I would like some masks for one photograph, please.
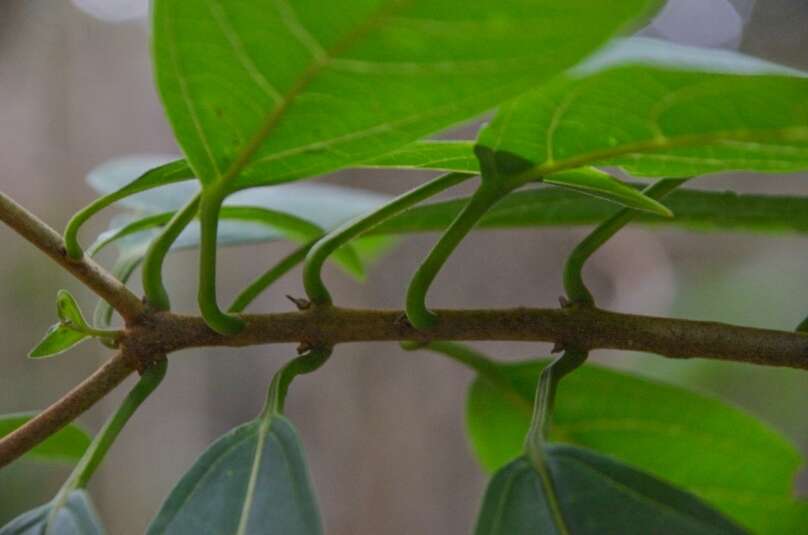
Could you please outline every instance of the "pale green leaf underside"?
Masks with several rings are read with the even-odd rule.
[[[259,188],[233,194],[226,202],[221,214],[218,243],[222,245],[240,245],[287,239],[298,241],[308,241],[350,219],[371,211],[388,200],[388,196],[356,188],[341,187],[328,184],[289,184],[266,188]],[[197,182],[178,183],[174,180],[165,183],[164,187],[147,191],[142,188],[137,190],[137,194],[118,199],[117,203],[150,215],[135,220],[114,218],[109,229],[98,236],[88,250],[91,255],[114,242],[118,243],[123,255],[131,261],[135,256],[142,256],[154,234],[153,229],[166,223],[173,212],[180,209],[200,189]],[[154,169],[188,167],[183,161],[179,160],[166,164],[166,155],[138,155],[111,160],[94,169],[88,176],[88,181],[100,194],[113,195],[119,191],[132,190],[131,184],[140,183],[144,176],[154,175]],[[340,249],[332,259],[351,276],[361,280],[364,276],[364,260],[393,245],[391,240],[374,240],[375,247],[367,247],[369,255],[359,255],[352,246]],[[194,221],[173,245],[172,250],[195,248],[199,246],[199,225]],[[152,182],[150,188],[159,185]]]
[[[238,427],[221,437],[208,448],[172,491],[160,511],[147,530],[148,535],[218,535],[222,534],[253,535],[276,533],[287,535],[317,535],[322,533],[321,523],[299,440],[291,424],[283,416],[273,415],[267,421],[257,420]]]
[[[646,212],[637,212],[634,222],[646,225],[679,227],[691,230],[746,232],[777,234],[808,233],[808,197],[773,196],[681,189],[666,196],[665,203],[674,213],[674,218],[663,218]],[[587,225],[596,225],[614,214],[618,209],[613,203],[556,188],[536,188],[512,193],[495,205],[481,220],[476,229],[508,229]],[[443,231],[453,221],[468,201],[468,198],[459,198],[415,207],[379,225],[371,231],[380,235]]]
[[[587,450],[568,446],[549,446],[545,451],[546,476],[542,476],[524,457],[514,461],[494,476],[487,490],[474,535],[601,535],[605,534],[636,535],[743,535],[743,531],[693,496],[619,462]],[[555,497],[560,515],[553,515],[548,504],[549,492]]]
[[[715,400],[670,385],[587,364],[560,384],[552,429],[555,440],[590,448],[612,456],[694,493],[755,532],[768,535],[793,533],[808,517],[807,507],[794,501],[792,483],[802,461],[795,449],[785,440],[749,415]],[[524,437],[528,430],[536,381],[544,362],[533,361],[500,367],[513,389],[505,389],[479,377],[471,387],[467,405],[467,425],[474,453],[488,470],[496,470],[522,453]],[[742,463],[728,463],[726,459],[743,459]]]
[[[329,228],[337,220],[329,215],[343,205],[355,204],[372,209],[371,202],[377,199],[379,205],[387,197],[366,191],[323,184],[284,185],[237,193],[228,198],[224,205],[262,206],[286,211]],[[436,170],[441,171],[479,173],[479,163],[473,151],[473,142],[462,141],[418,141],[383,157],[361,165],[363,167]],[[559,173],[544,178],[545,182],[611,201],[635,209],[669,216],[670,212],[664,205],[647,197],[608,174],[593,168],[582,168]],[[148,164],[159,165],[165,161],[163,156],[127,157],[105,163],[90,174],[89,181],[96,190],[107,195],[114,195],[133,188],[125,185],[135,177],[134,185],[150,173]],[[179,210],[199,188],[195,183],[174,184],[171,180],[162,188],[149,191],[138,190],[137,194],[119,199],[120,204],[149,212]],[[180,159],[157,168],[179,168],[184,164]],[[235,232],[220,232],[220,241],[233,236]],[[221,215],[223,220],[232,219],[224,211]],[[90,250],[100,244],[97,239]]]
[[[694,176],[723,171],[791,172],[808,168],[808,78],[769,75],[751,76],[669,70],[645,65],[617,68],[577,78],[570,76],[562,77],[503,106],[491,124],[481,132],[479,143],[489,148],[518,156],[531,162],[534,167],[530,173],[539,176],[586,165],[616,165],[637,176]]]
[[[572,66],[634,20],[648,15],[661,3],[656,0],[624,0],[616,4],[593,0],[567,0],[561,9],[554,0],[463,0],[357,0],[337,2],[275,0],[259,4],[248,2],[157,0],[153,5],[155,70],[158,89],[179,143],[204,185],[232,179],[231,187],[240,188],[316,175],[371,159],[478,114]]]
[[[75,424],[69,424],[26,453],[24,459],[44,461],[56,461],[73,463],[79,460],[91,441],[89,435],[81,428]],[[35,416],[37,412],[26,412],[0,415],[0,437],[5,436],[21,426]]]
[[[57,514],[48,522],[52,512],[52,504],[47,504],[22,514],[0,529],[0,535],[103,535],[105,532],[90,500],[88,495],[82,490],[75,490],[69,496]]]

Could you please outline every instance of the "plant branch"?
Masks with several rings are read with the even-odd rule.
[[[118,311],[128,324],[133,322],[141,316],[144,310],[144,306],[138,297],[130,291],[101,266],[86,256],[75,261],[67,256],[63,240],[57,232],[5,194],[0,191],[0,219],[19,234],[38,248],[78,279]]]
[[[582,351],[598,349],[615,349],[653,353],[671,358],[706,358],[762,365],[808,369],[808,334],[737,326],[719,323],[615,313],[589,306],[573,305],[560,309],[438,310],[438,321],[429,332],[419,331],[404,321],[404,312],[397,310],[362,310],[322,306],[299,312],[240,316],[246,327],[236,335],[226,336],[213,331],[201,317],[177,315],[170,312],[153,313],[126,329],[120,343],[122,351],[67,395],[25,425],[0,440],[0,468],[20,456],[76,418],[126,378],[135,366],[146,369],[158,356],[191,347],[214,346],[238,347],[277,343],[301,343],[309,347],[330,347],[340,343],[382,341],[412,341],[426,343],[434,340],[525,341],[553,342]]]
[[[128,359],[122,353],[118,353],[81,383],[52,405],[20,427],[0,440],[0,468],[18,458],[77,418],[120,384],[133,370]]]
[[[152,317],[152,323],[133,326],[120,344],[133,354],[144,355],[167,353],[190,347],[217,346],[238,347],[278,343],[304,343],[316,348],[350,342],[460,340],[475,341],[527,341],[556,343],[586,351],[597,349],[615,349],[653,353],[670,358],[706,358],[763,365],[808,369],[808,334],[737,326],[720,323],[617,313],[588,306],[573,305],[562,309],[537,309],[529,308],[474,310],[438,310],[439,319],[429,332],[419,331],[406,322],[401,310],[367,310],[332,307],[317,307],[300,312],[240,316],[245,322],[245,328],[237,335],[223,336],[210,329],[200,317],[161,313]]]

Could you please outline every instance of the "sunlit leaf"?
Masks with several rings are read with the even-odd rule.
[[[478,114],[572,66],[620,30],[651,15],[662,3],[655,0],[627,0],[609,4],[594,0],[567,0],[561,10],[554,0],[464,1],[444,0],[320,2],[276,0],[269,4],[212,1],[201,10],[197,4],[172,0],[156,0],[153,5],[155,69],[158,88],[178,142],[204,185],[227,182],[233,189],[321,174],[377,157]]]
[[[481,132],[478,143],[490,150],[524,159],[531,167],[522,173],[539,176],[587,165],[619,166],[636,176],[669,176],[684,177],[731,170],[770,172],[796,171],[808,168],[808,78],[789,70],[735,54],[732,61],[727,60],[728,52],[718,52],[714,68],[709,67],[712,52],[704,50],[700,62],[693,61],[694,54],[679,54],[683,47],[651,48],[633,58],[632,53],[643,49],[638,46],[609,60],[586,65],[504,105],[489,126]]]

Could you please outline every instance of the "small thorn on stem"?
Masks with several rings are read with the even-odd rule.
[[[565,346],[563,342],[559,341],[555,342],[552,349],[551,350],[551,354],[555,354],[563,352],[565,350]]]
[[[310,343],[305,341],[304,341],[300,343],[296,349],[296,350],[299,356],[310,351],[315,347]]]
[[[311,303],[309,300],[302,298],[297,298],[290,295],[286,295],[286,298],[290,301],[296,306],[298,310],[303,311],[307,310],[311,307]]]
[[[398,315],[394,321],[394,324],[398,326],[402,326],[404,327],[411,328],[413,327],[406,315],[405,313],[401,313],[403,314]]]

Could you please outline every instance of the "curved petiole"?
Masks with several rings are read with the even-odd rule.
[[[197,299],[202,317],[210,328],[223,335],[233,335],[242,330],[245,325],[244,321],[237,317],[223,312],[218,305],[216,290],[217,247],[219,218],[222,204],[227,195],[227,191],[223,187],[211,186],[203,191],[199,204],[200,238],[199,265],[199,279]]]
[[[314,243],[310,242],[292,252],[254,281],[238,295],[228,309],[229,313],[240,313],[262,293],[267,288],[281,277],[303,262]]]
[[[181,209],[175,214],[157,237],[150,243],[143,262],[142,274],[143,288],[148,304],[156,310],[168,310],[170,306],[170,299],[163,283],[162,272],[164,261],[171,247],[183,231],[195,217],[200,205],[200,195],[197,194]]]
[[[103,209],[120,200],[140,192],[170,184],[187,180],[194,177],[193,172],[184,160],[178,160],[155,168],[148,171],[129,184],[107,195],[100,197],[78,212],[70,219],[64,231],[65,248],[68,256],[73,259],[81,259],[83,251],[78,241],[78,233],[82,225],[88,220]]]
[[[594,298],[583,281],[582,270],[585,263],[598,249],[636,217],[638,211],[628,208],[624,208],[595,228],[572,252],[566,262],[563,275],[564,288],[568,299],[574,303],[588,305],[594,304]],[[643,194],[651,199],[659,200],[690,179],[687,178],[671,178],[660,180],[644,189]]]
[[[321,274],[322,268],[327,258],[342,246],[361,234],[412,206],[445,190],[476,176],[468,173],[449,173],[424,184],[397,197],[388,203],[367,215],[356,218],[335,229],[315,244],[307,256],[303,273],[303,279],[304,287],[308,297],[314,305],[322,305],[331,304],[332,300],[329,292],[323,282]]]
[[[486,213],[501,199],[509,193],[510,189],[498,186],[491,182],[483,181],[468,203],[448,228],[415,273],[410,283],[406,297],[406,312],[408,320],[416,329],[427,330],[435,325],[438,317],[426,308],[426,296],[430,286],[449,257],[460,243]]]
[[[537,388],[532,421],[525,442],[526,453],[536,467],[543,464],[543,447],[548,434],[558,385],[561,379],[582,365],[588,357],[588,352],[571,348],[564,351],[562,355],[544,368],[541,373]]]
[[[307,374],[317,370],[327,361],[333,351],[331,347],[312,349],[285,364],[274,376],[270,385],[266,402],[260,418],[264,419],[283,412],[289,386],[298,375]]]

